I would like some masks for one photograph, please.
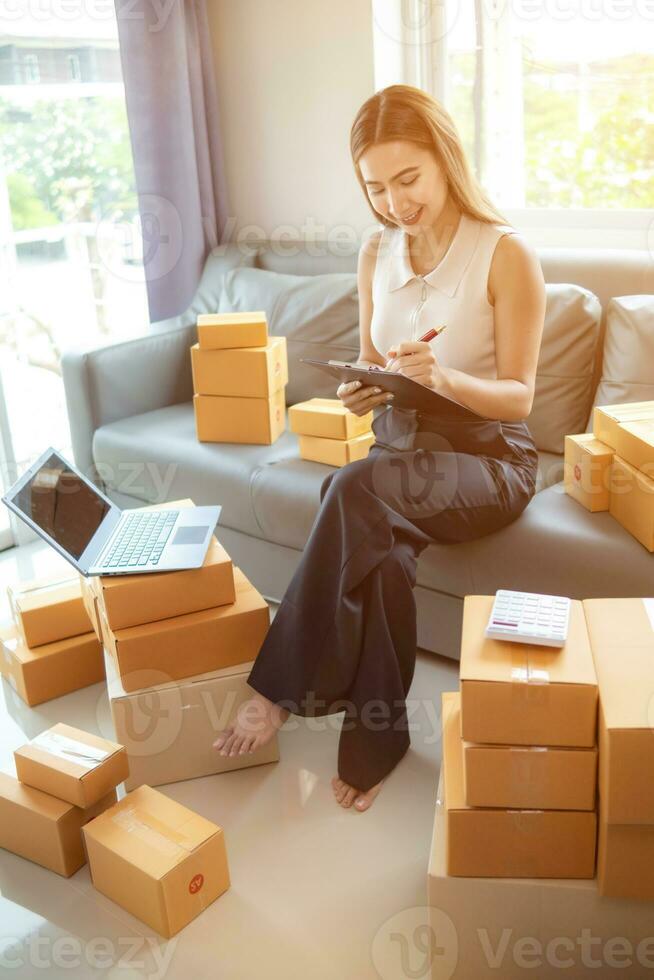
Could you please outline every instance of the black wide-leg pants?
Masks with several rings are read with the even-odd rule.
[[[466,429],[446,427],[413,413],[395,409],[377,416],[373,425],[377,439],[366,459],[355,461],[327,475],[320,488],[321,505],[299,564],[274,619],[249,676],[249,684],[265,697],[299,715],[316,716],[344,711],[338,758],[338,775],[347,783],[365,792],[391,771],[409,747],[406,700],[414,673],[417,637],[414,589],[418,556],[429,543],[458,543],[493,532],[515,519],[533,497],[538,457],[526,424],[493,422]]]

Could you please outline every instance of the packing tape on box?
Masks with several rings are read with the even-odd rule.
[[[181,833],[139,807],[127,806],[110,816],[111,821],[131,835],[141,840],[162,853],[169,855],[178,854],[180,848],[189,854],[195,849],[196,845]]]
[[[12,588],[12,593],[17,602],[23,596],[31,595],[41,592],[50,591],[74,582],[79,582],[79,576],[71,576],[71,577],[42,585],[26,587],[17,586],[15,593]]]
[[[93,769],[112,753],[110,751],[99,748],[50,730],[46,730],[32,740],[29,744],[67,761],[72,762],[88,770]]]
[[[518,791],[522,788],[535,786],[540,781],[540,777],[535,768],[536,754],[548,751],[547,747],[533,746],[509,746],[510,776],[510,784],[512,791]]]
[[[511,701],[535,705],[544,705],[548,703],[550,678],[547,669],[533,666],[530,660],[529,650],[526,645],[512,655],[512,665],[510,673],[511,685]]]

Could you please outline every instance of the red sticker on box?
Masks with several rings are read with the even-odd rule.
[[[191,880],[189,884],[189,891],[191,894],[195,894],[200,891],[203,886],[204,881],[204,877],[201,873],[197,873]]]
[[[575,464],[574,470],[574,474],[575,478],[578,482],[581,480],[581,469],[579,465],[580,464]]]

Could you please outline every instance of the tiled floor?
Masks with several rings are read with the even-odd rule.
[[[440,692],[458,688],[457,664],[420,652],[410,699],[418,707],[411,721],[413,746],[367,814],[341,810],[333,800],[330,780],[335,771],[339,716],[323,719],[324,731],[303,719],[291,718],[280,736],[280,763],[163,786],[163,792],[224,827],[233,887],[171,941],[166,941],[92,888],[87,866],[68,880],[4,851],[0,851],[0,973],[19,979],[98,977],[124,980],[193,977],[220,980],[362,980],[398,980],[427,973],[407,972],[398,932],[424,920],[427,866],[440,757]],[[30,709],[2,681],[0,697],[0,769],[13,773],[12,749],[61,719],[86,730],[109,733],[108,703],[101,684]],[[13,581],[35,577],[66,566],[51,550],[38,543],[0,554],[0,619],[8,618],[5,586]],[[416,911],[396,921],[412,924],[398,927],[393,918],[407,908]]]

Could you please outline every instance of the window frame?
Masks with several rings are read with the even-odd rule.
[[[372,0],[375,91],[395,83],[409,84],[423,89],[447,105],[448,101],[446,7],[451,0]],[[528,235],[532,244],[537,247],[561,247],[605,249],[615,248],[647,251],[654,258],[654,210],[609,208],[603,209],[524,207],[526,208],[499,208],[510,223]],[[391,16],[395,36],[390,38],[387,27]],[[430,17],[424,18],[425,2],[430,3]],[[418,25],[409,29],[406,23]]]

